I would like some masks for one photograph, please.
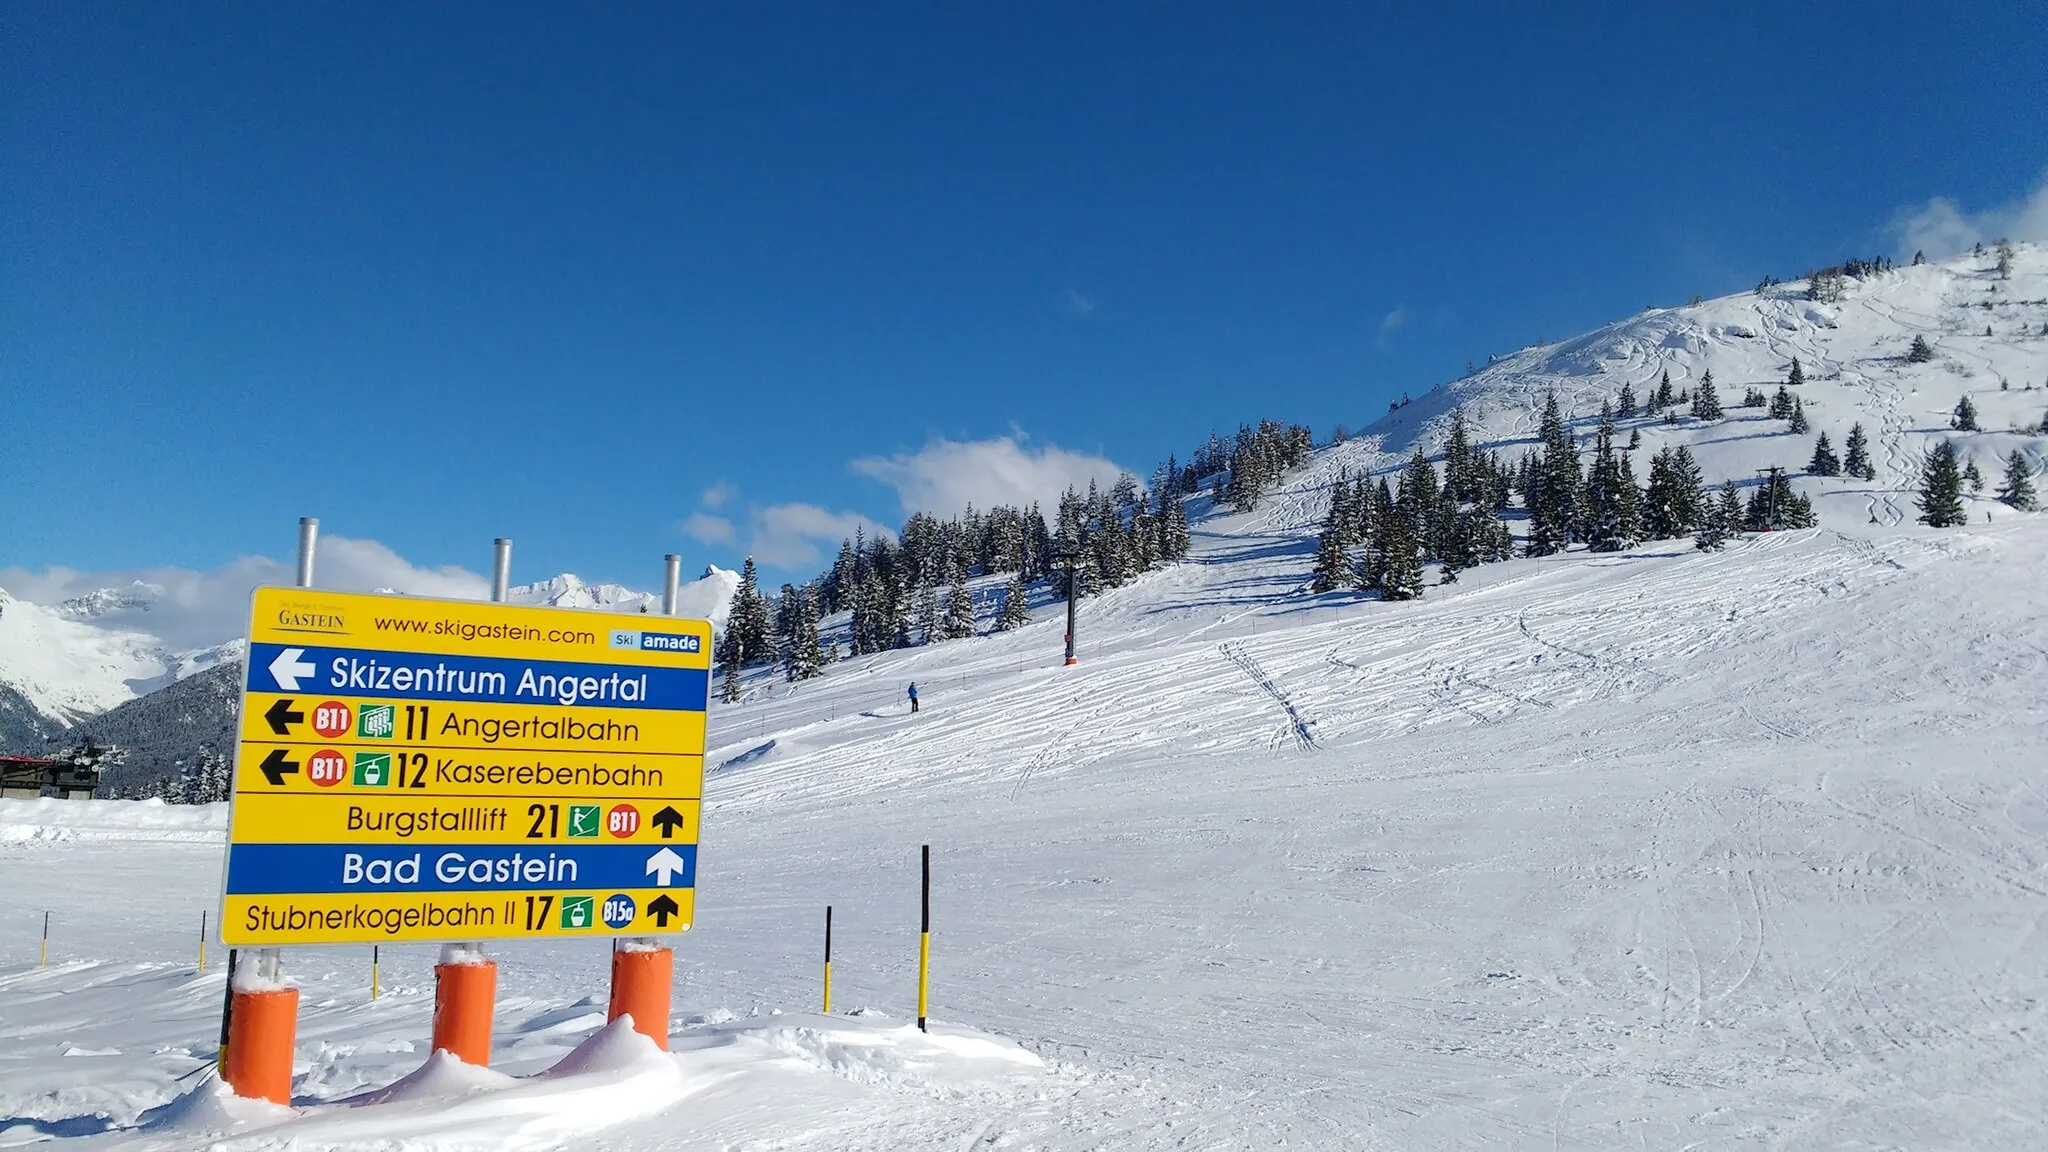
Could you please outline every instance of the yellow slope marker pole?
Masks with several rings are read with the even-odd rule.
[[[828,905],[825,911],[825,924],[823,978],[823,1013],[829,1015],[831,1011],[831,959],[832,937],[832,906]]]
[[[47,967],[47,962],[50,918],[51,914],[47,909],[44,916],[39,967]]]
[[[379,998],[381,990],[380,979],[380,945],[373,945],[373,950],[371,976],[371,997],[374,1001]]]
[[[206,969],[206,956],[208,912],[202,909],[201,925],[199,935],[199,946],[198,969],[201,973]]]
[[[930,944],[930,908],[929,901],[930,879],[930,848],[928,844],[922,846],[922,883],[920,949],[918,991],[918,1026],[921,1031],[927,1031]]]

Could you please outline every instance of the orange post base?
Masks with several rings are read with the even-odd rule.
[[[261,991],[233,993],[229,1037],[221,1074],[237,1095],[290,1105],[292,1073],[299,991],[289,987]]]
[[[667,1050],[672,992],[673,950],[665,947],[651,950],[618,950],[612,954],[612,980],[608,1022],[626,1014],[632,1017],[634,1029],[652,1040],[663,1050]]]
[[[489,1063],[496,982],[495,962],[436,964],[436,988],[432,1049],[447,1051],[466,1063],[487,1067]]]

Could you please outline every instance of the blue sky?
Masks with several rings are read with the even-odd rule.
[[[298,515],[321,515],[330,532],[384,544],[396,569],[484,568],[493,535],[516,537],[516,578],[557,573],[652,585],[663,551],[730,566],[751,546],[792,575],[861,518],[898,524],[907,504],[1036,491],[1119,464],[1143,473],[1168,452],[1257,416],[1354,427],[1488,354],[1842,258],[1897,251],[1908,224],[1966,235],[2038,193],[2048,161],[2048,25],[2036,3],[1801,5],[1418,5],[1406,16],[1339,4],[365,6],[333,4],[99,5],[11,3],[0,10],[0,525],[0,585],[74,586],[165,566],[212,573],[245,554],[287,555]]]

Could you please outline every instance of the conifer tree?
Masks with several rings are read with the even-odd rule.
[[[1960,398],[1952,414],[1951,427],[1963,431],[1980,431],[1975,405],[1969,397],[1966,395]]]
[[[789,639],[784,648],[784,661],[786,677],[791,682],[813,678],[821,674],[824,661],[820,645],[819,618],[815,602],[806,589],[796,589],[793,593],[795,600],[793,615],[794,620]]]
[[[917,592],[917,604],[916,619],[918,634],[921,643],[930,644],[945,638],[942,632],[941,607],[936,586],[928,583],[920,586]]]
[[[1786,383],[1790,386],[1797,387],[1805,384],[1805,377],[1800,360],[1795,356],[1792,360]]]
[[[1817,436],[1812,456],[1807,467],[1809,473],[1816,476],[1830,477],[1839,475],[1841,471],[1841,464],[1832,447],[1825,430]]]
[[[1843,461],[1843,469],[1848,475],[1866,480],[1875,479],[1875,469],[1869,457],[1867,439],[1860,422],[1853,424],[1845,444],[1845,457]]]
[[[1009,631],[1021,627],[1030,622],[1028,586],[1021,573],[1014,574],[1006,587],[1003,606],[998,622],[999,631]]]
[[[1974,458],[1965,463],[1962,473],[1962,477],[1972,493],[1981,493],[1984,483],[1982,473],[1978,470]]]
[[[1629,545],[1621,524],[1620,468],[1614,451],[1609,427],[1603,426],[1597,438],[1595,453],[1586,485],[1587,503],[1587,541],[1589,550],[1599,552],[1619,551]]]
[[[1966,517],[1961,496],[1962,477],[1954,444],[1944,441],[1926,454],[1917,504],[1921,512],[1919,521],[1933,527],[1950,527],[1964,524]]]
[[[1171,563],[1185,558],[1190,551],[1191,539],[1185,516],[1185,511],[1179,496],[1162,489],[1159,495],[1159,514],[1157,520],[1159,536],[1159,554],[1162,560]]]
[[[948,598],[944,626],[944,634],[947,639],[960,639],[974,637],[976,631],[974,603],[971,593],[966,583],[962,582],[954,585]]]
[[[1318,537],[1318,545],[1312,573],[1311,590],[1316,593],[1326,593],[1346,586],[1351,581],[1352,571],[1347,546],[1346,501],[1334,496]]]
[[[1790,416],[1789,429],[1790,433],[1803,435],[1810,430],[1810,425],[1803,409],[1803,400],[1795,398]]]
[[[1555,394],[1548,394],[1540,423],[1541,457],[1532,471],[1532,490],[1527,497],[1531,527],[1526,551],[1533,557],[1561,552],[1570,543],[1583,514],[1582,496],[1585,485],[1579,466],[1576,445],[1560,411]]]
[[[1674,395],[1668,369],[1661,372],[1659,384],[1653,394],[1653,407],[1660,410],[1667,410],[1671,408],[1674,402]]]
[[[1616,494],[1617,503],[1616,518],[1623,547],[1633,547],[1643,539],[1641,523],[1641,491],[1637,484],[1630,455],[1623,453],[1619,455]]]
[[[1915,335],[1905,360],[1911,363],[1923,363],[1931,361],[1934,357],[1934,350],[1923,335]]]
[[[1773,394],[1770,400],[1768,410],[1768,416],[1773,419],[1790,419],[1794,406],[1794,400],[1785,386],[1781,384]]]
[[[2026,458],[2020,450],[2016,448],[2010,452],[2005,462],[2005,469],[1997,499],[2018,511],[2035,511],[2038,507],[2036,492],[2031,477],[2031,469]]]
[[[1624,381],[1619,392],[1616,408],[1616,416],[1620,419],[1632,418],[1636,413],[1637,402],[1632,382]]]
[[[1719,401],[1711,370],[1707,370],[1703,375],[1697,392],[1692,399],[1692,415],[1699,420],[1711,420],[1723,418],[1723,410]]]
[[[729,704],[738,703],[742,697],[739,673],[740,664],[736,659],[724,664],[721,685],[721,701]]]
[[[1667,447],[1652,458],[1647,488],[1643,501],[1643,526],[1645,535],[1651,539],[1672,539],[1692,533],[1700,524],[1700,483],[1696,467],[1685,449]]]
[[[1695,534],[1696,547],[1701,550],[1719,550],[1738,529],[1742,512],[1733,482],[1725,481],[1717,497],[1703,500],[1703,510],[1699,526]]]
[[[1423,578],[1420,548],[1406,516],[1392,516],[1386,535],[1386,549],[1379,587],[1382,599],[1400,601],[1420,598],[1423,593]]]

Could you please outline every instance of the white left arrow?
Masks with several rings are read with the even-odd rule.
[[[271,675],[282,691],[295,692],[299,690],[299,677],[313,677],[317,671],[316,664],[299,659],[304,655],[304,648],[284,648],[269,665]]]
[[[645,870],[647,874],[657,876],[656,882],[658,887],[670,886],[674,874],[685,871],[687,866],[682,858],[669,848],[663,848],[648,859]]]

